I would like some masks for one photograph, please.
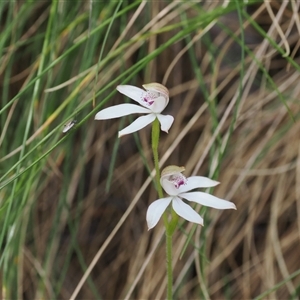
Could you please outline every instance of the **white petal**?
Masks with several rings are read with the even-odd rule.
[[[192,176],[187,178],[187,183],[179,188],[180,192],[180,193],[192,190],[196,188],[202,188],[213,187],[219,184],[219,182],[217,181],[212,180],[206,177],[198,176]]]
[[[147,211],[146,217],[148,228],[148,230],[152,229],[158,222],[164,212],[170,203],[172,199],[172,197],[169,197],[165,198],[159,199],[150,204]]]
[[[179,196],[187,200],[195,202],[205,206],[214,208],[219,209],[236,209],[236,207],[234,203],[214,196],[207,193],[201,192],[191,192],[187,193],[181,193]]]
[[[136,113],[148,113],[152,112],[148,109],[134,104],[119,104],[121,105],[117,105],[106,108],[98,112],[95,117],[96,120],[101,120],[117,118],[128,115]]]
[[[173,116],[167,115],[158,114],[156,115],[159,121],[161,126],[161,130],[167,133],[168,133],[168,131],[172,125],[174,120]]]
[[[120,137],[127,134],[135,132],[145,127],[149,124],[154,121],[156,117],[155,116],[154,114],[147,114],[149,115],[139,117],[128,126],[119,132],[119,137]]]
[[[160,180],[161,185],[167,194],[171,196],[177,196],[179,193],[179,189],[176,188],[174,184],[173,182],[172,184],[172,182],[168,180],[168,177],[162,177]]]
[[[174,210],[178,215],[187,220],[191,222],[203,225],[203,218],[193,209],[188,205],[181,200],[180,198],[176,197],[175,197],[172,202],[172,205]]]
[[[145,96],[147,93],[146,91],[140,88],[134,86],[128,85],[119,85],[118,87],[117,85],[117,90],[121,93],[137,102],[142,105],[145,106],[145,101],[143,100]]]
[[[158,97],[153,99],[154,101],[154,102],[151,107],[149,107],[152,111],[156,113],[160,113],[164,110],[167,105],[168,101],[167,101],[168,99],[164,96],[160,96]]]

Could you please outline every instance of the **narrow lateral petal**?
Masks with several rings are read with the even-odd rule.
[[[187,220],[191,222],[203,225],[203,218],[193,209],[188,205],[181,200],[180,198],[176,197],[174,199],[173,197],[172,205],[174,210],[178,215]]]
[[[117,85],[117,90],[121,93],[139,103],[140,104],[144,106],[145,104],[143,99],[146,93],[146,91],[142,89],[135,86],[127,85],[119,85],[118,87]]]
[[[101,120],[118,118],[124,116],[125,116],[136,113],[149,113],[152,111],[148,109],[135,104],[120,104],[118,105],[112,106],[104,109],[98,112],[95,117],[96,120]]]
[[[201,192],[191,192],[187,193],[182,193],[178,196],[187,200],[198,203],[205,206],[214,208],[219,209],[236,209],[236,207],[234,203],[214,196],[207,193]]]
[[[158,222],[164,212],[170,203],[172,199],[171,197],[169,197],[165,198],[159,199],[153,202],[148,208],[147,212],[146,217],[148,228],[148,230],[152,229]]]
[[[206,177],[198,176],[192,176],[187,178],[187,183],[179,188],[180,192],[180,193],[185,192],[198,188],[204,188],[213,187],[219,184],[219,182],[217,181],[212,180]]]
[[[153,122],[155,119],[155,115],[151,114],[147,114],[149,115],[139,117],[128,126],[119,132],[119,137],[120,137],[127,134],[135,132],[145,127],[149,124]]]
[[[161,126],[161,130],[167,133],[168,133],[169,130],[173,123],[174,119],[174,117],[170,115],[166,115],[158,114],[156,115],[159,121]]]

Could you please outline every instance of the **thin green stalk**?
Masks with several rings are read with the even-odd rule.
[[[162,188],[160,184],[160,175],[159,160],[158,149],[160,133],[160,125],[158,119],[156,118],[152,124],[152,147],[154,162],[156,174],[155,177],[156,187],[158,192],[159,198],[163,198],[163,193]]]
[[[167,298],[168,300],[172,300],[173,298],[173,294],[172,287],[173,279],[172,260],[172,233],[171,235],[167,229],[166,231],[166,254],[167,272]]]
[[[169,225],[168,218],[166,211],[163,215],[164,224],[166,229],[165,233],[166,235],[166,255],[167,277],[167,299],[170,300],[172,299],[173,274],[172,267],[172,236],[174,231],[172,226]],[[154,119],[156,120],[152,123],[152,147],[154,162],[156,173],[155,177],[156,187],[158,192],[159,198],[163,198],[163,191],[160,182],[160,176],[159,159],[158,150],[160,131],[160,125],[158,119]]]
[[[156,171],[155,180],[156,186],[158,193],[159,198],[163,198],[163,191],[160,182],[160,175],[159,160],[158,149],[160,133],[160,125],[158,119],[156,118],[152,124],[152,147],[154,162],[155,169]],[[166,228],[166,233],[168,230],[168,220],[167,215],[168,214],[164,213],[163,216],[164,223]]]

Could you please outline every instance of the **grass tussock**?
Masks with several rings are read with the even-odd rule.
[[[160,82],[170,89],[170,102],[165,112],[174,115],[175,121],[168,135],[161,133],[160,156],[162,167],[171,164],[186,166],[185,174],[209,176],[221,182],[213,194],[236,203],[237,211],[221,211],[196,207],[205,220],[204,228],[181,221],[173,240],[174,299],[297,299],[300,283],[299,243],[300,233],[300,156],[299,139],[300,126],[299,5],[297,1],[250,1],[172,1],[168,2],[150,1],[103,2],[99,1],[1,2],[0,68],[1,116],[0,151],[0,241],[1,299],[161,299],[165,297],[166,281],[164,235],[162,222],[148,233],[145,216],[148,205],[158,198],[149,174],[153,171],[149,126],[136,134],[117,138],[117,133],[134,118],[94,121],[95,115],[101,108],[128,101],[114,90],[118,84],[140,85],[151,82]],[[77,119],[76,125],[66,134],[62,133],[65,123]]]

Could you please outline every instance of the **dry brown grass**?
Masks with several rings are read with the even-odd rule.
[[[236,125],[220,169],[219,179],[222,184],[216,189],[215,194],[236,203],[238,210],[221,212],[209,210],[206,216],[206,247],[204,254],[208,260],[203,279],[198,263],[203,263],[196,248],[201,247],[201,234],[202,228],[198,227],[191,241],[195,246],[189,245],[181,260],[178,259],[187,238],[179,231],[174,238],[174,277],[179,299],[195,299],[200,297],[199,286],[213,299],[242,299],[253,298],[299,269],[299,215],[300,211],[299,198],[299,121],[293,122],[275,92],[266,87],[265,81],[259,79],[257,65],[248,56],[243,92]],[[94,179],[90,183],[85,202],[86,207],[83,214],[78,237],[87,261],[91,261],[100,248],[103,252],[93,270],[92,275],[105,299],[127,298],[144,299],[164,299],[166,285],[165,262],[162,223],[149,233],[146,228],[145,215],[146,208],[157,196],[153,190],[143,185],[146,176],[142,162],[134,147],[132,135],[121,139],[120,154],[110,193],[104,194],[106,167],[110,160],[111,146],[109,139],[116,134],[118,122],[113,121],[111,129],[105,124],[94,124],[98,137],[90,146],[91,153],[88,172],[90,178],[102,178],[100,182]],[[169,163],[186,166],[187,174],[197,173],[205,175],[213,171],[215,165],[208,167],[208,151],[214,138],[211,129],[211,118],[206,108],[200,111],[204,105],[195,79],[190,78],[183,53],[166,82],[171,91],[171,111],[176,120],[170,134],[162,136],[161,153],[164,165]],[[224,46],[222,55],[216,58],[216,65],[221,69],[211,75],[207,67],[205,49],[199,45],[199,67],[206,75],[206,83],[211,92],[218,100],[219,131],[221,138],[225,141],[238,92],[239,64],[233,69],[225,64],[223,59],[234,51],[230,43],[224,42],[223,32],[216,32],[215,42],[217,47],[220,40]],[[256,41],[253,47],[259,61],[274,74],[273,78],[282,93],[288,96],[288,105],[295,116],[299,115],[299,72],[288,67],[283,58],[278,57],[265,41]],[[269,299],[288,299],[300,282],[299,276],[271,294]],[[149,129],[140,133],[142,145],[148,159],[152,159],[149,150]],[[158,60],[152,62],[151,75],[147,81],[158,80],[157,72],[165,73]],[[75,264],[70,269],[70,282],[77,282],[81,276]],[[289,10],[279,21],[282,29],[289,28]],[[173,56],[180,50],[175,47],[168,51],[175,54],[165,59],[165,66],[171,65]],[[88,299],[89,288],[85,284],[79,295]],[[293,41],[299,33],[295,28],[285,39]],[[172,147],[186,127],[189,126],[176,147]],[[113,231],[122,219],[120,229],[112,236]],[[192,227],[190,223],[183,226],[188,233]],[[266,14],[267,2],[260,15]],[[277,35],[276,30],[269,34]],[[104,243],[111,237],[108,244]],[[217,159],[217,152],[213,160]]]
[[[300,112],[300,73],[275,51],[273,47],[246,24],[246,43],[253,50],[257,59],[269,73],[285,99],[294,117],[294,121],[274,90],[270,86],[253,58],[246,56],[244,79],[240,78],[240,48],[215,25],[211,24],[206,30],[197,32],[193,38],[193,47],[211,99],[217,101],[218,126],[213,133],[211,114],[200,90],[183,43],[174,45],[150,63],[146,77],[141,75],[136,85],[154,81],[163,82],[170,90],[170,104],[166,111],[175,117],[175,122],[168,135],[162,134],[160,147],[161,165],[186,165],[186,175],[196,174],[210,176],[218,169],[221,185],[215,189],[214,194],[234,202],[238,211],[217,211],[209,208],[205,214],[205,228],[197,226],[188,246],[180,260],[181,253],[187,238],[184,232],[188,233],[195,228],[192,224],[182,223],[181,230],[174,235],[174,284],[177,299],[199,299],[203,297],[214,299],[252,299],[300,269],[300,146],[299,142],[300,132],[299,116]],[[85,154],[74,146],[73,160],[80,158],[70,177],[72,184],[66,192],[66,201],[73,209],[74,219],[76,212],[76,203],[80,179],[85,181],[78,233],[76,237],[86,263],[92,266],[91,276],[103,299],[164,299],[166,290],[166,279],[163,222],[148,233],[145,219],[146,209],[157,197],[139,154],[132,135],[121,138],[114,174],[109,193],[105,192],[109,167],[120,120],[104,121],[91,121],[87,123],[85,141]],[[48,185],[41,189],[39,205],[36,214],[36,236],[32,238],[41,256],[32,258],[30,254],[31,241],[25,251],[25,267],[29,276],[24,278],[24,293],[39,298],[35,293],[36,275],[46,250],[50,227],[55,215],[57,196],[60,192],[60,187],[63,158],[55,162],[51,156],[48,163]],[[251,12],[283,49],[299,64],[299,38],[300,26],[297,2],[265,1]],[[68,220],[66,216],[61,220],[49,264],[64,265],[66,252],[72,242],[71,236],[66,227]],[[75,251],[60,295],[62,299],[68,299],[84,274]],[[151,5],[153,19],[160,11],[164,18],[150,26],[157,29],[171,21],[177,14],[168,10],[175,3],[161,5],[157,2]],[[299,275],[265,298],[268,299],[288,299],[300,285]],[[215,71],[211,71],[209,64],[211,58],[200,38],[209,31],[213,45],[221,50],[214,61]],[[138,133],[146,159],[151,162],[150,131],[148,127]],[[137,42],[123,55],[127,65],[132,65],[135,59],[134,55],[141,44]],[[230,125],[239,96],[239,85],[242,80],[243,88],[233,133],[229,135]],[[92,299],[93,295],[86,281],[79,290],[78,299]],[[237,15],[233,14],[221,20],[239,33]],[[108,72],[104,74],[99,85],[105,85],[120,66],[117,61]],[[154,36],[149,39],[149,52],[159,46],[160,41]],[[128,25],[128,37],[138,33],[133,23]],[[227,145],[224,157],[219,166],[218,157]],[[120,95],[115,95],[114,104],[124,101]],[[51,297],[51,283],[46,281],[47,291]],[[206,4],[209,10],[218,3],[211,2]],[[82,136],[78,133],[76,140],[80,145]],[[162,37],[166,40],[171,36],[167,33]],[[222,142],[216,143],[218,136]]]

